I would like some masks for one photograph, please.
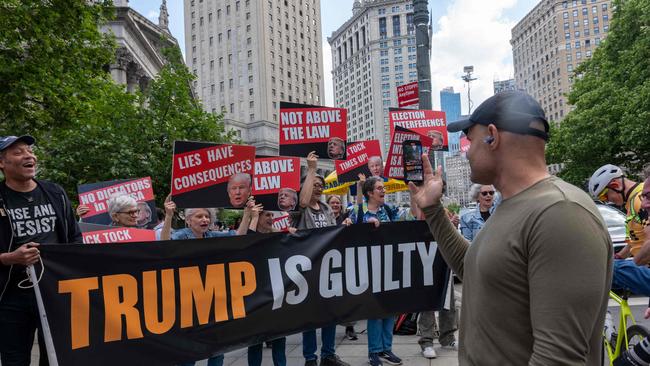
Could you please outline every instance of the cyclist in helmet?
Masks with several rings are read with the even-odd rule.
[[[603,202],[610,202],[616,205],[625,207],[627,216],[626,221],[627,236],[626,241],[628,245],[615,256],[618,260],[614,261],[614,271],[612,288],[616,289],[625,288],[637,294],[650,295],[650,269],[644,265],[650,263],[650,225],[648,225],[648,218],[647,211],[642,208],[642,193],[644,189],[644,184],[635,182],[626,177],[621,169],[615,165],[607,164],[596,170],[589,181],[589,190],[592,196]],[[630,255],[634,255],[634,261],[623,260]]]

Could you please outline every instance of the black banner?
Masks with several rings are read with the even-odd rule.
[[[345,321],[384,317],[399,313],[438,309],[443,305],[449,273],[425,222],[383,223],[377,230],[370,224],[300,231],[296,234],[261,234],[211,239],[160,242],[93,245],[45,245],[39,246],[46,270],[40,285],[59,363],[63,365],[116,365],[172,365],[200,359],[274,338]]]

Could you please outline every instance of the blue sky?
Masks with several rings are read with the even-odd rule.
[[[456,91],[462,93],[463,112],[467,110],[465,85],[460,78],[464,65],[474,65],[478,79],[472,85],[472,97],[475,106],[492,94],[492,81],[496,79],[505,79],[513,77],[512,56],[509,40],[511,28],[537,4],[539,0],[430,0],[430,7],[433,14],[434,34],[433,38],[432,75],[433,90],[439,90],[447,86],[453,86]],[[326,39],[352,15],[353,0],[321,0],[323,33],[326,104],[332,105],[331,67],[330,52]],[[178,40],[184,54],[183,0],[167,0],[170,16],[170,30]],[[157,23],[161,0],[129,0],[129,6]],[[439,108],[439,101],[434,96],[434,108]]]

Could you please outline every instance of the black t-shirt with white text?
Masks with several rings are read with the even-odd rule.
[[[56,243],[58,240],[56,232],[57,218],[53,206],[41,188],[39,187],[30,192],[19,192],[12,190],[7,187],[5,201],[8,215],[11,221],[14,238],[13,250],[26,243],[32,242],[39,243]],[[24,269],[15,270],[10,281],[10,286],[16,284],[25,278]]]

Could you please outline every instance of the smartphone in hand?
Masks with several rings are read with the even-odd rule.
[[[417,185],[422,184],[423,180],[423,172],[422,151],[423,151],[421,142],[417,140],[405,140],[402,144],[403,157],[404,179],[405,182],[412,182]]]

